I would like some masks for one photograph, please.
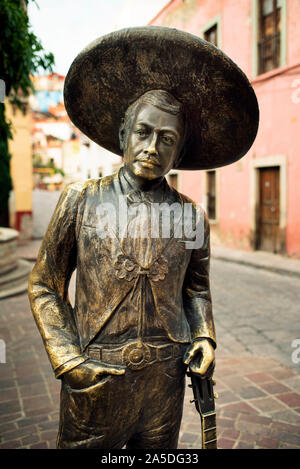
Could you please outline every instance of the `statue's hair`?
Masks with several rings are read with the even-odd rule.
[[[183,156],[184,144],[187,132],[187,128],[184,109],[181,103],[172,95],[168,92],[163,90],[151,90],[142,95],[127,108],[120,129],[120,148],[124,151],[127,147],[129,136],[138,107],[142,104],[150,104],[163,111],[176,116],[181,116],[185,130],[184,135],[183,142],[181,151],[173,167],[177,167]]]

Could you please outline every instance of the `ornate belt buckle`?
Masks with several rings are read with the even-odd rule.
[[[126,345],[122,352],[122,357],[123,363],[127,365],[129,369],[135,370],[139,370],[145,367],[150,361],[151,355],[150,348],[146,344],[142,344],[136,342]]]

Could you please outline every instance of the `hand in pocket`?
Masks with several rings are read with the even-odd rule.
[[[104,364],[92,359],[90,359],[85,362],[81,364],[69,371],[64,374],[64,380],[71,388],[78,389],[86,388],[90,386],[95,385],[99,381],[99,377],[106,375],[121,375],[125,373],[125,367],[118,365],[112,365]]]

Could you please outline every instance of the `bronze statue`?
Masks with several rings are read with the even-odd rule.
[[[36,264],[30,277],[29,294],[33,314],[44,341],[55,376],[62,381],[58,448],[117,448],[176,449],[181,420],[187,366],[202,377],[212,378],[216,343],[209,284],[209,222],[201,208],[169,186],[164,177],[170,169],[208,169],[231,163],[242,157],[251,146],[257,132],[258,110],[255,95],[246,77],[230,59],[212,45],[184,32],[162,27],[146,27],[122,30],[100,38],[89,46],[75,59],[66,78],[64,94],[66,109],[73,123],[95,142],[124,157],[124,165],[115,175],[67,186],[61,196],[43,241]],[[71,307],[68,297],[68,284],[75,267],[77,271],[75,307]]]

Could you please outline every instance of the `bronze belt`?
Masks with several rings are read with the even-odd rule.
[[[182,344],[175,344],[157,345],[146,343],[132,342],[121,346],[93,345],[87,348],[87,354],[90,358],[95,359],[107,364],[115,364],[124,365],[133,370],[140,370],[146,366],[157,362],[161,362],[172,358],[176,358],[182,355]]]

